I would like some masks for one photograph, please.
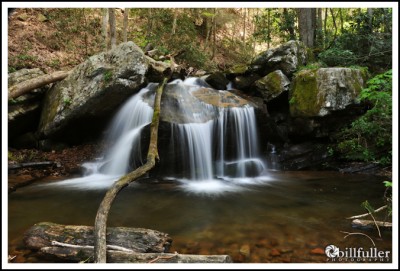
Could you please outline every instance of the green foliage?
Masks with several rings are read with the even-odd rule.
[[[65,97],[63,100],[65,106],[69,106],[71,103],[71,99],[69,97]]]
[[[367,200],[361,203],[361,207],[365,208],[369,213],[373,213],[375,212],[375,208],[370,205],[370,204]]]
[[[331,48],[319,54],[318,58],[329,66],[344,66],[357,64],[356,63],[357,58],[352,51],[348,50],[344,50],[337,48]]]
[[[342,13],[347,14],[339,35],[336,37],[331,37],[329,33],[325,33],[325,37],[331,38],[333,42],[329,42],[328,49],[319,54],[319,58],[330,66],[337,66],[356,65],[367,66],[372,71],[382,72],[384,70],[390,69],[392,64],[392,28],[391,24],[392,10],[387,8],[374,8],[372,11],[372,16],[368,13],[367,9],[342,9]]]
[[[112,79],[113,74],[111,70],[107,70],[104,74],[104,78],[103,76],[105,82],[110,82]]]
[[[392,79],[392,69],[383,74],[379,74],[367,82],[367,87],[363,89],[360,95],[361,101],[365,102],[369,109],[365,114],[356,120],[348,127],[341,131],[338,136],[339,141],[337,147],[339,153],[347,159],[351,160],[372,161],[380,163],[382,165],[387,165],[391,164],[392,156]]]
[[[326,67],[326,64],[322,62],[312,62],[314,63],[310,63],[304,66],[299,67],[297,71],[298,72],[304,70],[312,70],[321,68]]]
[[[392,182],[390,181],[385,181],[383,182],[385,186],[386,187],[392,187]]]
[[[276,40],[276,38],[279,38],[278,42],[276,45],[282,42],[285,42],[296,38],[296,29],[295,25],[296,19],[296,13],[295,9],[291,8],[287,8],[283,9],[279,8],[267,8],[262,10],[258,16],[255,16],[255,21],[257,26],[256,30],[253,35],[256,40],[262,42],[271,42]]]

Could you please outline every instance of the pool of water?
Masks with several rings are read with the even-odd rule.
[[[381,239],[376,230],[363,230],[352,228],[350,221],[344,218],[366,212],[359,204],[367,199],[375,208],[383,205],[384,178],[364,175],[346,175],[334,172],[270,172],[266,177],[250,183],[244,182],[234,187],[241,189],[226,189],[224,193],[208,193],[206,189],[215,184],[204,184],[205,189],[201,190],[202,183],[193,189],[185,182],[174,180],[161,181],[146,179],[131,184],[119,194],[111,209],[108,226],[145,227],[168,233],[174,240],[170,251],[185,254],[229,254],[235,262],[267,263],[272,262],[330,262],[324,252],[327,245],[334,245],[342,249],[363,247],[366,251],[374,246],[367,237],[360,235],[351,235],[347,237],[343,232],[363,232],[372,238],[378,250],[392,251],[392,233],[383,231]],[[97,209],[106,191],[105,187],[94,189],[38,184],[16,190],[8,198],[9,254],[19,255],[17,262],[43,262],[44,260],[24,250],[22,244],[23,233],[36,222],[48,221],[62,224],[93,225]],[[385,258],[384,263],[393,261]],[[225,183],[230,180],[220,180]]]

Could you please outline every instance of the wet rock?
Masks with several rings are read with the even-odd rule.
[[[222,72],[216,72],[206,77],[205,81],[213,87],[218,90],[226,90],[226,87],[229,82],[229,81]]]
[[[97,137],[99,132],[103,129],[110,117],[120,105],[124,101],[130,96],[140,90],[146,81],[145,75],[148,69],[148,62],[141,49],[132,42],[128,42],[121,44],[115,48],[107,52],[92,56],[83,63],[75,67],[67,78],[54,85],[46,94],[39,128],[40,134],[43,138],[59,139],[73,143],[76,142],[81,142],[89,138]]]
[[[318,144],[311,142],[302,143],[288,146],[279,151],[278,154],[279,164],[282,170],[289,170],[312,169],[317,169],[325,162],[329,160],[328,153],[324,145]]]
[[[260,77],[260,76],[256,74],[252,74],[248,76],[239,76],[235,77],[233,81],[235,88],[239,89],[240,90],[246,90],[252,86],[254,82],[258,80]]]
[[[322,117],[330,114],[335,111],[343,110],[354,104],[359,104],[358,96],[365,83],[365,79],[361,70],[346,68],[318,68],[320,69],[304,70],[297,73],[293,81],[293,86],[289,98],[290,114],[294,117]]]
[[[273,99],[277,97],[284,92],[289,90],[290,82],[288,78],[283,74],[281,70],[277,70],[275,71],[270,73],[264,77],[256,81],[255,84],[258,90],[264,98],[265,101],[268,102]]]
[[[292,40],[276,48],[270,49],[261,53],[255,59],[251,64],[249,69],[253,72],[257,73],[262,76],[264,76],[275,70],[281,70],[286,76],[290,78],[297,69],[301,66],[306,65],[308,59],[308,55],[307,50],[305,46],[302,42]]]

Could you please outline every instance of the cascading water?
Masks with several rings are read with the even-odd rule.
[[[188,176],[182,176],[180,172],[175,172],[175,176],[164,176],[165,178],[174,179],[180,182],[183,188],[191,192],[210,192],[217,193],[225,191],[235,191],[241,188],[240,184],[256,183],[265,169],[265,165],[258,152],[257,130],[254,109],[248,102],[226,91],[219,91],[211,89],[203,80],[195,78],[189,78],[184,81],[176,80],[168,84],[165,90],[172,98],[164,98],[161,111],[161,115],[164,120],[171,123],[171,142],[176,142],[173,146],[173,152],[181,153],[179,160],[172,162],[184,165],[188,172]],[[92,170],[92,174],[86,177],[64,181],[64,184],[78,184],[82,179],[89,180],[94,187],[93,174],[104,184],[98,187],[108,186],[120,176],[141,165],[143,157],[140,144],[142,129],[151,122],[153,110],[149,104],[153,103],[156,84],[150,84],[133,97],[123,106],[114,119],[109,129],[108,144],[111,146],[100,162],[87,164]],[[160,157],[161,161],[170,157]]]

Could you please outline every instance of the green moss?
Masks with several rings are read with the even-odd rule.
[[[235,65],[229,69],[228,73],[235,74],[244,74],[247,70],[248,69],[247,65],[241,64],[237,64],[239,65]]]
[[[316,76],[317,70],[303,70],[298,73],[294,79],[292,92],[290,96],[290,100],[289,104],[290,108],[290,112],[292,116],[296,116],[309,117],[317,115],[321,106],[321,102],[318,96],[318,92]]]
[[[113,74],[111,70],[107,70],[104,74],[104,81],[106,82],[110,82],[113,76]]]
[[[282,81],[282,77],[277,72],[273,72],[267,75],[268,87],[269,90],[274,93],[280,93],[281,89]]]

